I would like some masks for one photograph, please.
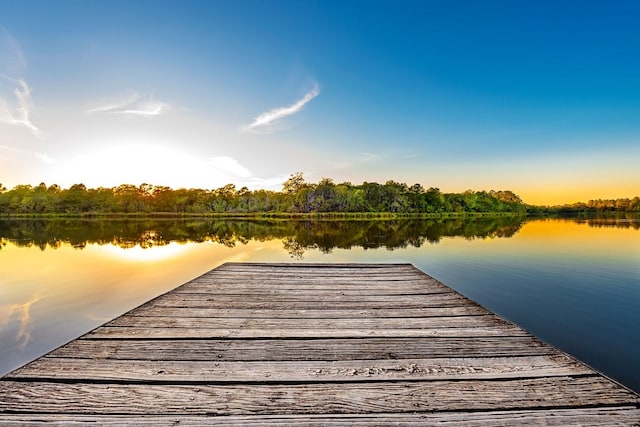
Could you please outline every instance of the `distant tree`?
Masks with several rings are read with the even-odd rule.
[[[322,178],[320,182],[313,188],[313,201],[310,206],[311,210],[321,212],[333,212],[338,210],[336,202],[336,187],[331,178]]]
[[[407,194],[408,202],[408,207],[411,212],[422,212],[426,211],[426,202],[424,196],[424,187],[420,184],[417,183],[409,187]]]
[[[290,177],[283,183],[283,187],[282,192],[286,194],[297,194],[301,190],[307,185],[305,182],[302,172],[297,172],[290,175]]]
[[[18,185],[5,194],[8,198],[7,210],[10,212],[21,213],[30,213],[32,206],[32,195],[33,187],[30,185]]]
[[[49,192],[47,187],[45,183],[41,183],[32,189],[31,202],[30,207],[30,211],[34,213],[48,213],[54,211],[55,199],[57,195]]]
[[[441,212],[444,208],[444,198],[439,188],[431,187],[425,191],[424,195],[424,199],[426,206],[426,210],[429,212]]]
[[[516,194],[509,190],[503,191],[495,191],[491,190],[489,194],[491,195],[500,201],[507,203],[512,203],[521,204],[523,203],[520,197]]]
[[[141,211],[144,205],[144,201],[140,197],[139,189],[135,185],[129,184],[123,184],[113,189],[114,197],[114,201],[118,212],[130,213],[139,212]]]
[[[177,212],[184,213],[189,210],[190,202],[190,191],[182,188],[173,191],[173,195],[172,199],[174,205],[172,211]]]
[[[237,193],[235,184],[228,184],[222,187],[221,187],[216,190],[216,193],[224,197],[229,198],[230,198],[236,195],[236,193]]]

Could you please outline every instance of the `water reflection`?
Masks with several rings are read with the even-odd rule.
[[[191,219],[177,220],[0,220],[0,376],[140,304],[228,261],[286,262],[409,262],[483,305],[635,389],[640,391],[640,373],[636,368],[640,355],[640,238],[640,220],[609,218],[524,220],[520,218],[479,218],[447,220],[320,221]]]
[[[335,248],[346,249],[357,247],[368,249],[385,248],[391,250],[410,247],[418,248],[427,243],[437,243],[444,237],[462,236],[468,239],[511,237],[521,229],[524,219],[519,217],[432,220],[377,220],[373,221],[351,220],[232,220],[225,219],[205,220],[18,220],[0,221],[0,237],[3,246],[9,242],[17,246],[57,249],[64,243],[81,250],[89,244],[115,245],[121,248],[139,247],[144,249],[167,245],[172,242],[215,242],[231,248],[251,240],[264,241],[276,239],[283,241],[284,248],[294,259],[301,259],[307,249],[318,249],[324,253],[331,253]]]
[[[0,306],[0,335],[13,323],[18,322],[15,335],[16,344],[19,349],[23,349],[29,342],[31,338],[31,314],[30,316],[31,307],[40,300],[38,293],[33,293],[27,302],[10,304],[5,306]]]
[[[581,223],[585,223],[592,227],[605,227],[624,228],[628,228],[638,230],[640,229],[640,222],[637,217],[635,218],[631,217],[627,218],[611,217],[613,218],[592,218],[584,220],[576,220],[576,222]]]

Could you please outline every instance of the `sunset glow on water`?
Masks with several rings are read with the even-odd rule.
[[[370,222],[360,221],[343,228],[340,238],[351,243],[347,245],[326,234],[299,234],[299,224],[289,224],[295,232],[272,229],[267,225],[239,223],[233,236],[223,238],[213,228],[208,239],[199,243],[189,240],[161,242],[156,245],[99,243],[73,244],[61,241],[38,244],[1,237],[0,266],[0,371],[5,373],[83,334],[113,318],[225,262],[409,262],[450,286],[544,339],[637,389],[640,379],[630,367],[640,356],[640,332],[636,327],[640,319],[640,229],[638,221],[596,226],[569,220],[536,220],[527,222],[508,237],[498,237],[503,232],[492,232],[484,226],[471,228],[489,234],[483,237],[443,236],[432,242],[410,235],[381,235],[379,231],[372,233],[379,240],[375,246],[364,250],[361,235]],[[326,222],[322,227],[333,230],[338,223]],[[401,222],[393,223],[394,230],[402,230]]]

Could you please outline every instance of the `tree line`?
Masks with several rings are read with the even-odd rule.
[[[419,184],[412,185],[391,181],[384,183],[366,182],[356,186],[348,182],[335,184],[331,178],[324,178],[317,183],[306,182],[302,173],[296,173],[283,183],[282,191],[239,189],[232,183],[213,190],[198,189],[174,189],[164,186],[124,184],[113,188],[88,188],[83,184],[76,184],[64,189],[57,185],[19,185],[9,190],[0,185],[0,213],[12,214],[171,213],[206,214],[210,213],[227,214],[284,213],[340,213],[373,212],[410,213],[482,212],[525,213],[526,208],[519,196],[510,191],[467,191],[463,193],[443,193],[437,188],[425,188]]]
[[[55,184],[47,186],[44,182],[36,186],[19,185],[10,190],[0,184],[0,214],[141,214],[156,213],[189,214],[334,213],[393,213],[404,214],[481,213],[485,212],[514,214],[537,213],[623,212],[640,212],[640,198],[608,200],[593,200],[587,203],[550,207],[537,207],[524,204],[520,197],[511,191],[466,191],[462,193],[444,193],[433,187],[426,189],[420,184],[409,185],[391,180],[384,183],[367,182],[357,185],[346,182],[335,184],[331,178],[324,178],[315,184],[305,181],[302,173],[294,173],[284,183],[281,191],[239,189],[232,183],[212,190],[175,188],[147,184],[137,185],[125,184],[110,188],[88,188],[83,184],[76,184],[64,189]]]
[[[607,199],[597,199],[584,202],[554,206],[550,207],[540,208],[548,213],[565,214],[597,213],[618,212],[631,212],[636,213],[640,212],[640,197],[631,198]]]

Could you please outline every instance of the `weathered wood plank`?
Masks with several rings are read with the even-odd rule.
[[[452,316],[464,316],[485,315],[490,312],[480,306],[470,305],[459,307],[431,307],[416,309],[363,309],[359,310],[349,309],[338,310],[332,309],[319,310],[315,309],[300,310],[282,309],[259,309],[251,310],[247,309],[201,308],[192,308],[187,311],[183,308],[173,307],[159,307],[143,306],[129,313],[128,316],[181,317],[188,313],[189,317],[196,318],[200,317],[213,318],[223,317],[232,318],[275,319],[283,318],[296,319],[329,318],[334,319],[343,318],[347,319],[366,318],[410,318],[415,317],[420,318]]]
[[[383,267],[377,268],[359,267],[355,268],[331,267],[317,267],[312,264],[301,264],[298,266],[265,268],[257,265],[241,268],[235,267],[221,268],[216,269],[209,274],[232,275],[268,275],[283,274],[292,276],[297,275],[302,277],[306,276],[325,277],[334,277],[342,275],[347,276],[355,276],[372,275],[383,276],[404,275],[406,276],[419,275],[421,271],[412,267],[405,267],[401,266],[395,267]]]
[[[427,425],[473,427],[497,426],[502,427],[541,425],[550,426],[600,426],[604,427],[637,425],[640,418],[640,409],[631,406],[619,407],[526,410],[507,411],[406,413],[334,414],[211,416],[179,416],[137,415],[124,416],[112,415],[102,416],[63,414],[34,415],[30,414],[0,414],[0,424],[6,427],[32,425],[41,425],[64,426],[72,424],[110,426],[180,426],[193,427],[219,425],[230,426],[251,426],[258,425],[267,427],[292,425],[306,427],[315,426],[338,427],[346,425],[358,427],[365,426],[423,426]]]
[[[439,290],[417,289],[368,289],[362,288],[353,290],[345,289],[286,289],[278,289],[265,286],[253,289],[237,288],[226,286],[222,288],[210,288],[202,286],[197,287],[181,288],[173,293],[174,295],[193,294],[221,297],[249,298],[300,299],[307,299],[311,297],[315,299],[334,299],[344,297],[381,297],[392,298],[406,296],[420,296],[425,297],[430,295],[453,294],[453,291],[445,289]]]
[[[268,299],[259,296],[240,298],[236,296],[223,295],[219,296],[208,294],[195,294],[187,293],[183,294],[169,293],[147,303],[151,306],[168,307],[183,307],[187,309],[199,307],[204,308],[272,309],[367,309],[384,308],[409,309],[435,307],[461,307],[471,305],[467,299],[455,293],[429,295],[428,297],[406,296],[397,295],[392,297],[376,296],[345,296],[339,295],[328,297],[310,295],[307,299],[303,297],[298,298],[294,297],[288,298],[286,296]]]
[[[55,380],[64,380],[85,382],[98,381],[138,382],[221,383],[263,382],[268,383],[303,382],[320,382],[407,381],[428,381],[450,379],[462,380],[477,379],[505,379],[585,375],[592,374],[592,370],[564,355],[549,356],[450,358],[381,360],[297,361],[226,362],[222,361],[139,361],[102,359],[102,360],[58,358],[41,358],[9,374],[6,378],[20,380],[37,379],[42,381]]]
[[[434,278],[420,277],[419,273],[413,272],[362,272],[340,271],[336,272],[322,271],[310,271],[292,272],[281,270],[274,270],[270,272],[259,272],[255,271],[239,272],[217,271],[205,274],[199,278],[209,281],[231,281],[239,279],[243,282],[250,282],[264,280],[275,280],[280,279],[284,281],[294,281],[299,280],[313,282],[345,282],[351,278],[357,283],[363,284],[369,278],[372,282],[389,283],[397,283],[421,281],[426,284],[439,283]]]
[[[384,303],[364,301],[279,301],[257,300],[247,301],[238,299],[222,300],[207,297],[181,300],[177,298],[163,298],[149,302],[149,307],[170,307],[183,309],[187,311],[200,308],[219,309],[274,310],[334,310],[338,309],[357,310],[402,309],[414,309],[460,307],[469,306],[463,300],[455,298],[435,300],[414,299],[411,303],[407,302],[403,303],[394,301],[389,301]]]
[[[62,383],[6,381],[0,382],[0,412],[45,412],[75,414],[161,414],[210,415],[355,413],[493,410],[605,405],[638,405],[636,396],[608,380],[597,377],[563,377],[492,381],[483,380],[457,381],[395,382],[381,384],[374,382],[326,384],[272,385],[235,385],[213,386],[98,384],[66,384]],[[38,401],[37,410],[33,405],[34,400]]]
[[[308,274],[311,272],[319,274],[340,274],[338,273],[351,274],[373,273],[377,274],[402,273],[410,274],[421,271],[412,265],[404,265],[382,264],[378,266],[367,264],[354,265],[350,266],[346,264],[333,264],[333,266],[310,263],[298,263],[284,264],[280,266],[269,266],[258,263],[242,266],[235,263],[229,263],[229,265],[224,265],[220,266],[215,269],[215,273],[249,273],[251,274],[277,272]]]
[[[386,286],[420,285],[427,286],[447,286],[442,283],[430,277],[421,276],[416,273],[399,275],[397,274],[361,274],[352,276],[348,274],[321,275],[315,274],[283,274],[275,273],[271,274],[239,273],[230,273],[213,271],[202,275],[186,283],[187,284],[196,284],[200,283],[209,284],[248,284],[265,282],[292,286],[298,284],[334,284],[346,286],[357,285]]]
[[[107,327],[183,328],[218,329],[237,329],[241,328],[254,329],[321,329],[325,330],[344,329],[428,329],[451,328],[484,328],[494,326],[510,326],[503,321],[491,315],[472,316],[401,318],[275,318],[237,318],[217,317],[213,318],[203,317],[185,317],[126,316],[118,318],[106,324]]]
[[[410,265],[404,265],[382,264],[378,265],[362,264],[355,265],[337,264],[323,266],[319,264],[289,264],[275,265],[249,264],[242,266],[234,263],[220,266],[193,280],[215,280],[219,278],[234,279],[239,278],[243,280],[251,278],[288,278],[318,280],[343,280],[349,276],[356,280],[379,277],[385,280],[402,280],[405,276],[410,280],[420,280],[426,283],[437,281],[429,276],[424,275],[421,271]]]
[[[342,267],[337,264],[333,267],[318,267],[314,264],[308,264],[302,263],[297,266],[281,267],[264,267],[257,264],[243,268],[235,266],[229,267],[219,267],[207,274],[247,274],[251,275],[264,274],[274,274],[279,273],[291,275],[310,275],[312,274],[320,276],[355,275],[362,275],[366,274],[379,275],[405,275],[420,274],[421,271],[411,266],[392,266],[373,268],[362,266],[356,268]]]
[[[330,263],[323,263],[319,262],[307,263],[277,262],[261,262],[239,261],[235,261],[233,262],[227,262],[220,265],[220,268],[236,269],[240,269],[248,267],[271,268],[275,267],[280,268],[292,268],[292,269],[309,266],[315,268],[382,268],[386,269],[388,267],[409,268],[413,268],[413,264],[404,262],[377,263],[375,262],[352,262]]]
[[[298,282],[302,283],[329,284],[333,283],[340,285],[349,286],[351,283],[355,285],[363,285],[368,283],[372,285],[395,285],[400,286],[404,284],[422,284],[426,286],[436,286],[442,284],[433,279],[429,280],[416,274],[361,274],[357,275],[347,274],[324,275],[318,274],[291,274],[275,272],[270,274],[247,274],[236,273],[216,274],[206,274],[196,279],[198,283],[229,283],[237,282],[241,284],[246,283],[265,283],[276,282],[289,283]]]
[[[432,337],[428,338],[363,338],[355,340],[349,339],[286,339],[244,340],[240,339],[208,340],[104,340],[81,339],[76,340],[54,351],[47,357],[80,358],[106,358],[126,360],[207,360],[278,361],[301,360],[335,361],[342,360],[395,359],[453,357],[465,357],[556,355],[558,351],[530,336],[502,337],[460,338]]]
[[[422,284],[400,285],[364,285],[352,284],[348,285],[319,283],[318,284],[297,282],[292,284],[280,282],[273,284],[267,282],[251,283],[246,282],[240,284],[218,283],[193,283],[176,289],[174,293],[201,293],[232,294],[252,294],[257,293],[262,295],[283,293],[292,294],[314,293],[323,294],[329,293],[342,294],[394,295],[401,294],[427,294],[449,293],[454,291],[446,287],[426,286]]]
[[[316,270],[323,271],[337,270],[342,271],[349,270],[353,271],[360,270],[379,270],[386,271],[396,269],[402,270],[421,271],[414,267],[411,263],[321,263],[266,263],[244,262],[229,262],[221,265],[214,270],[219,271],[249,271],[272,270],[274,269],[292,271],[301,270],[305,271]]]
[[[236,329],[178,328],[113,327],[101,327],[90,333],[87,337],[96,338],[156,338],[169,339],[192,338],[326,338],[352,338],[356,339],[370,337],[404,338],[409,337],[474,337],[479,338],[505,336],[527,336],[528,334],[516,326],[488,327],[412,329],[294,329],[256,329],[240,328]]]
[[[221,295],[206,293],[172,293],[158,299],[163,300],[171,299],[188,302],[191,301],[203,301],[208,303],[223,302],[237,302],[241,297],[243,301],[262,301],[267,300],[274,303],[283,302],[331,302],[336,304],[353,302],[366,303],[391,304],[395,306],[404,303],[415,302],[419,297],[424,303],[455,302],[460,304],[466,302],[463,298],[453,292],[430,294],[388,295],[346,294],[342,292],[315,293],[315,292],[296,294],[278,293],[271,296],[267,291],[264,296],[260,294],[221,294]]]

